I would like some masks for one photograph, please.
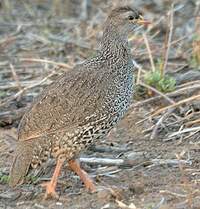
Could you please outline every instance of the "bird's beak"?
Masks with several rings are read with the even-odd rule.
[[[141,17],[137,20],[137,24],[146,26],[150,24],[151,24],[151,22],[147,20],[144,19],[143,16],[139,16]]]
[[[146,26],[150,24],[151,24],[151,22],[147,20],[139,20],[136,22],[140,25],[142,25]]]

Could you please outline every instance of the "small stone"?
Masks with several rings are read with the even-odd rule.
[[[20,192],[12,191],[8,191],[0,194],[0,198],[12,200],[12,201],[15,200],[20,197],[21,193]]]
[[[64,204],[61,202],[56,202],[57,207],[58,206],[62,206]]]
[[[129,189],[132,193],[140,195],[139,194],[145,193],[144,192],[144,184],[140,182],[135,183],[137,182],[135,182],[129,185]]]
[[[109,202],[112,198],[112,195],[110,191],[111,190],[105,189],[101,190],[100,190],[97,195],[98,199],[105,204],[105,203]]]
[[[44,206],[37,203],[34,204],[35,208],[42,209],[44,208]]]

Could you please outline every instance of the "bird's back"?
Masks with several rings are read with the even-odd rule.
[[[123,107],[129,104],[129,100],[132,93],[133,77],[132,65],[130,63],[116,64],[113,66],[103,60],[97,64],[97,62],[88,60],[85,63],[78,66],[70,72],[65,73],[44,90],[40,96],[34,101],[29,111],[25,114],[20,123],[19,130],[19,141],[27,140],[58,131],[59,130],[79,126],[84,123],[87,118],[93,117],[93,120],[98,120],[105,115],[109,116],[123,111]],[[125,68],[119,72],[119,68]]]

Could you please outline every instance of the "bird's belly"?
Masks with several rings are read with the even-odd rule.
[[[36,143],[34,151],[33,159],[31,165],[35,167],[48,159],[48,158],[53,157],[57,159],[60,158],[64,158],[67,160],[69,160],[80,154],[80,152],[88,147],[97,140],[98,140],[106,136],[111,129],[117,124],[119,120],[123,117],[131,103],[133,91],[132,90],[132,86],[130,86],[129,90],[125,92],[114,100],[115,101],[106,107],[108,108],[103,110],[104,114],[101,117],[99,116],[93,118],[89,118],[90,122],[86,122],[85,125],[81,124],[72,130],[67,129],[50,134],[42,137],[39,141],[41,143]]]
[[[79,155],[79,153],[87,148],[93,143],[98,140],[106,136],[113,126],[111,125],[113,124],[106,124],[105,121],[99,124],[94,124],[88,125],[83,128],[82,126],[79,130],[79,128],[73,133],[66,132],[60,139],[56,141],[52,147],[52,156],[55,158],[63,158],[63,157],[68,160],[69,160]]]
[[[56,159],[61,158],[65,158],[63,159],[69,160],[79,155],[80,152],[87,148],[93,143],[97,140],[102,138],[106,136],[113,126],[113,123],[109,122],[106,121],[102,119],[87,125],[83,127],[82,126],[72,131],[59,131],[54,134],[49,134],[51,135],[41,137],[39,140],[40,143],[36,143],[35,146],[33,157],[31,165],[34,168],[46,161],[50,158],[52,157]]]
[[[93,119],[92,122],[91,122],[84,126],[82,125],[75,130],[70,133],[71,132],[66,132],[60,139],[60,140],[57,139],[55,144],[56,144],[52,149],[52,155],[56,158],[63,156],[67,159],[71,159],[75,156],[79,155],[80,152],[88,147],[93,143],[98,140],[105,137],[109,132],[119,121],[124,115],[127,111],[132,101],[132,96],[133,92],[131,88],[130,87],[130,91],[126,91],[126,94],[119,99],[115,105],[115,106],[111,107],[107,115],[105,111],[105,115],[99,118],[101,119]]]

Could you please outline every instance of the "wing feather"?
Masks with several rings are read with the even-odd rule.
[[[41,136],[47,134],[52,133],[65,128],[70,129],[70,127],[74,127],[84,122],[85,118],[89,117],[97,111],[103,99],[101,92],[100,94],[101,88],[100,87],[105,80],[104,75],[93,69],[91,67],[84,69],[84,67],[80,65],[75,69],[62,75],[62,76],[57,79],[49,86],[36,98],[31,107],[29,111],[25,114],[20,123],[18,131],[18,139],[22,141],[27,140]]]

